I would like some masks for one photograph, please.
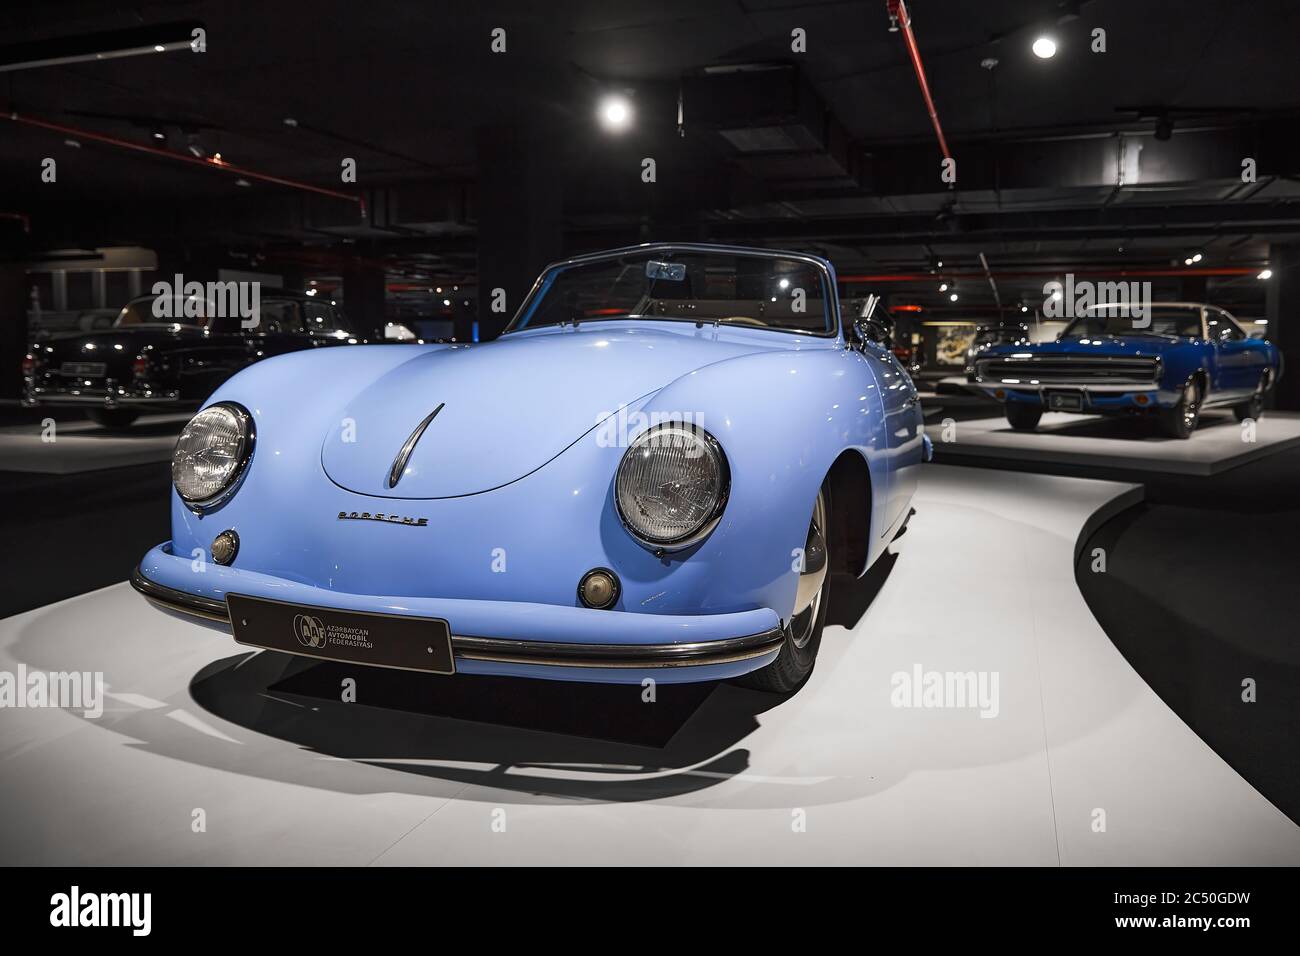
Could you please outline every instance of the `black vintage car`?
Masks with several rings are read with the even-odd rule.
[[[270,356],[321,346],[356,344],[361,340],[338,306],[326,298],[293,292],[263,289],[256,327],[245,329],[240,318],[202,316],[216,310],[202,308],[154,309],[156,297],[150,294],[131,301],[120,312],[110,329],[54,333],[35,340],[23,363],[25,406],[83,406],[92,420],[104,427],[126,427],[146,410],[195,410],[222,382],[246,366]],[[179,315],[198,312],[200,317],[162,318],[158,315]]]

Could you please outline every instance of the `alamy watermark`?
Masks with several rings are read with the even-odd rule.
[[[161,280],[152,285],[151,292],[155,297],[152,308],[154,317],[168,320],[214,318],[239,318],[243,329],[257,328],[260,321],[260,281],[186,282],[182,274],[176,273],[173,282]]]
[[[104,677],[103,672],[47,672],[27,669],[26,665],[20,663],[16,672],[0,671],[0,708],[45,708],[81,710],[86,718],[95,719],[103,715]]]
[[[1095,282],[1085,279],[1077,281],[1072,273],[1067,273],[1064,282],[1052,280],[1043,285],[1043,316],[1049,319],[1070,319],[1089,314],[1132,319],[1133,329],[1149,328],[1151,321],[1152,284],[1148,281],[1111,281]]]
[[[625,406],[616,412],[604,411],[597,415],[596,441],[599,448],[627,448],[648,430],[653,430],[645,442],[646,447],[665,448],[681,448],[686,458],[697,458],[704,454],[704,446],[694,436],[703,432],[703,414],[687,412],[654,412],[628,411]],[[676,428],[659,428],[659,426],[680,426]]]
[[[1000,712],[999,685],[999,671],[975,671],[957,672],[925,671],[920,663],[915,663],[910,671],[895,672],[891,677],[891,705],[898,708],[937,709],[977,709],[981,718],[996,718]]]

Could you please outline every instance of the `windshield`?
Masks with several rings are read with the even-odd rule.
[[[156,316],[154,312],[155,298],[151,296],[132,301],[122,308],[113,325],[119,328],[143,325],[179,325],[201,326],[208,320],[198,317],[185,317],[185,311],[198,311],[192,308],[188,310],[181,309],[177,318]],[[192,296],[182,302],[188,305],[195,300]]]
[[[818,335],[835,335],[834,317],[828,301],[823,270],[811,262],[768,255],[656,249],[557,268],[547,273],[507,331],[599,320],[642,319],[719,323]]]
[[[1152,306],[1146,319],[1123,313],[1123,309],[1095,309],[1088,314],[1075,319],[1062,333],[1062,337],[1076,338],[1114,336],[1134,336],[1151,335],[1189,337],[1200,337],[1202,333],[1201,322],[1201,310],[1196,307],[1186,307]]]

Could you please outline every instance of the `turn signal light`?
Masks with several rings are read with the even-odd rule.
[[[1135,398],[1135,402],[1139,405],[1146,405],[1149,401],[1149,397],[1145,394],[1138,394]]]
[[[1001,389],[997,389],[994,393],[996,399],[1000,400],[1004,400],[1006,397],[1006,392]]]
[[[621,588],[617,576],[610,570],[603,568],[596,568],[587,572],[580,581],[578,589],[578,597],[585,606],[596,609],[608,609],[617,602]]]

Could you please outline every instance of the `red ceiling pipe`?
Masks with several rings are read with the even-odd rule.
[[[366,218],[366,205],[363,197],[269,174],[210,159],[203,159],[116,137],[13,112],[0,115],[14,122],[57,132],[62,134],[148,154],[156,157],[168,159],[307,192],[356,203],[362,218]]]
[[[1080,277],[1118,278],[1129,277],[1235,276],[1256,274],[1260,267],[1212,267],[1190,268],[1094,270],[1076,270],[1065,268],[1050,270],[1016,271],[1001,271],[991,273],[997,279],[1061,278],[1067,273]],[[938,281],[957,279],[979,279],[987,277],[985,272],[954,272],[946,270],[939,274],[926,272],[916,273],[845,275],[837,276],[839,282],[848,284],[867,283]]]
[[[887,0],[887,6],[891,22],[900,27],[922,94],[928,112],[944,158],[952,159],[937,113],[930,91],[926,75],[910,22],[910,16],[903,0]]]

